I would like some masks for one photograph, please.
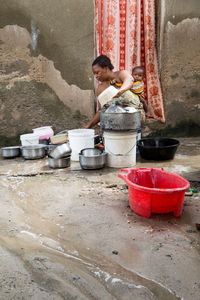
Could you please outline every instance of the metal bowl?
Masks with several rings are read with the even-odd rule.
[[[79,161],[82,168],[83,169],[89,170],[100,169],[104,167],[106,163],[107,153],[99,149],[93,148],[88,148],[81,150],[81,152],[79,154]]]
[[[20,156],[20,146],[11,146],[9,147],[5,147],[1,148],[1,151],[2,157],[7,158],[12,158]]]
[[[46,156],[46,146],[41,144],[36,144],[38,145],[24,146],[21,148],[22,156],[26,159],[38,159],[42,158]]]
[[[71,149],[69,145],[69,143],[64,143],[60,145],[55,147],[54,149],[50,151],[49,156],[50,156],[55,159],[56,159],[68,156],[70,155],[72,150]]]
[[[48,158],[49,167],[52,168],[65,168],[70,166],[70,156],[66,157],[57,159],[55,159],[51,157]]]

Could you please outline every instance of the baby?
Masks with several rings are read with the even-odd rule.
[[[146,114],[147,112],[147,106],[144,95],[144,84],[143,80],[145,73],[145,69],[141,66],[135,66],[132,71],[132,75],[134,80],[133,87],[132,85],[131,91],[137,95],[138,95],[139,98],[141,103],[143,104],[143,107]]]

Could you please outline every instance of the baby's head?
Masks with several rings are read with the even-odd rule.
[[[141,66],[137,66],[133,68],[132,71],[132,75],[134,79],[134,81],[142,81],[144,77],[145,73],[145,69]]]

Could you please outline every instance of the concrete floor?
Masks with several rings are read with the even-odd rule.
[[[175,218],[172,214],[162,215],[153,215],[149,220],[137,215],[130,209],[128,191],[124,181],[116,176],[120,170],[107,168],[97,171],[82,171],[79,164],[73,161],[70,168],[59,170],[50,170],[46,159],[31,161],[24,161],[22,157],[10,160],[0,159],[0,207],[1,211],[0,226],[0,299],[117,299],[188,299],[198,300],[200,293],[200,243],[199,232],[194,225],[200,222],[200,192],[185,198],[183,212],[181,218]],[[178,139],[182,142],[173,161],[163,162],[151,162],[143,161],[137,156],[137,167],[164,167],[164,170],[177,173],[188,179],[196,189],[200,189],[200,138]]]

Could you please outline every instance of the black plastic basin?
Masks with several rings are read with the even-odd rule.
[[[179,145],[180,144],[178,140],[169,138],[145,138],[147,139],[142,139],[137,142],[137,144],[140,154],[143,159],[152,160],[166,160],[173,159],[176,151]]]

